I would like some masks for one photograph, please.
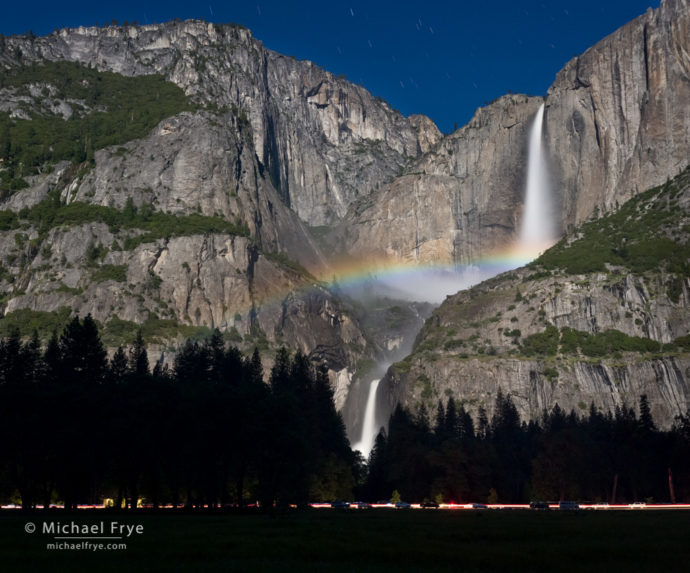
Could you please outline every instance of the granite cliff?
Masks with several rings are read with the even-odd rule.
[[[562,202],[561,219],[565,227],[584,221],[596,210],[603,212],[613,209],[636,193],[662,183],[686,167],[690,144],[690,6],[686,0],[663,0],[657,10],[651,10],[621,28],[566,64],[548,91],[545,122],[546,144],[550,152],[554,179]]]
[[[328,276],[326,261],[309,228],[337,221],[355,198],[396,177],[406,161],[428,150],[441,136],[434,123],[422,116],[405,117],[363,89],[310,63],[268,51],[242,26],[177,21],[159,25],[61,29],[48,36],[3,37],[0,60],[4,78],[0,90],[0,109],[9,119],[8,130],[15,138],[7,147],[2,210],[20,217],[4,226],[3,259],[4,314],[25,310],[55,314],[65,307],[82,314],[90,312],[106,326],[116,320],[139,324],[158,319],[180,326],[217,327],[248,347],[258,342],[265,347],[286,343],[329,365],[336,390],[336,402],[342,406],[357,363],[386,351],[364,334],[344,303],[311,275]],[[64,67],[41,80],[40,69],[68,61],[103,74],[109,72],[129,78],[147,78],[156,73],[183,90],[187,103],[141,136],[125,138],[119,145],[96,145],[90,158],[39,164],[27,174],[26,162],[17,161],[16,126],[29,121],[83,121],[111,109],[99,103],[99,77]],[[141,225],[123,229],[92,209],[87,216],[46,227],[39,214],[55,200],[63,206],[56,219],[65,219],[64,209],[87,205],[120,213],[129,208],[178,218],[164,234],[146,234]],[[199,231],[178,232],[174,227],[193,216],[202,221]],[[66,71],[72,82],[86,88],[76,97],[60,76]],[[230,223],[229,234],[213,233],[221,220]],[[84,148],[95,147],[88,133],[83,141]],[[15,77],[30,77],[22,85]]]
[[[545,97],[505,96],[478,111],[470,123],[438,143],[427,153],[407,165],[402,177],[356,201],[333,236],[334,243],[353,253],[365,252],[372,260],[387,259],[417,263],[464,262],[511,243],[517,235],[524,190],[527,134],[531,119],[541,103],[545,101],[544,142],[549,158],[556,211],[553,215],[561,229],[571,228],[597,212],[607,212],[637,193],[677,175],[686,166],[690,148],[690,6],[686,0],[663,0],[657,10],[648,11],[567,63],[557,76]]]
[[[571,231],[591,216],[614,211],[631,197],[678,174],[690,155],[690,7],[687,0],[663,0],[658,10],[649,11],[566,64],[544,98],[510,94],[477,111],[470,123],[445,138],[426,116],[404,117],[369,92],[308,62],[270,52],[243,27],[194,21],[145,26],[63,29],[48,35],[0,39],[0,241],[2,306],[6,321],[71,311],[93,314],[105,327],[112,344],[122,341],[116,334],[149,324],[160,350],[188,328],[220,327],[232,341],[266,350],[285,343],[329,365],[339,407],[345,403],[352,378],[375,359],[386,360],[407,342],[368,323],[354,305],[313,277],[332,277],[333,255],[356,256],[374,263],[445,264],[468,263],[514,242],[521,221],[528,131],[536,110],[545,102],[544,134],[560,228]],[[687,296],[684,271],[673,271],[674,298],[663,298],[668,269],[646,278],[609,269],[580,278],[536,278],[534,270],[517,270],[513,278],[529,286],[504,290],[490,284],[456,296],[457,303],[478,296],[470,323],[491,324],[444,340],[430,335],[430,327],[445,316],[446,303],[425,328],[404,373],[398,366],[389,376],[392,399],[408,403],[456,389],[452,380],[489,367],[496,387],[520,379],[571,381],[568,393],[558,383],[524,395],[521,412],[526,416],[556,400],[569,407],[598,394],[599,405],[610,407],[646,389],[667,421],[682,408],[686,374],[682,354],[588,365],[569,354],[570,369],[560,369],[511,352],[522,344],[520,336],[505,336],[508,326],[529,338],[548,326],[596,335],[608,328],[668,345],[685,335]],[[119,114],[120,140],[88,126],[115,110],[102,102],[100,84],[106,77],[148,82],[152,95],[170,94],[169,114],[156,115],[156,100],[141,117]],[[79,128],[70,152],[59,156],[66,143],[44,140],[26,152],[26,140],[61,123]],[[507,318],[516,291],[540,302],[539,309]],[[475,337],[469,356],[439,370],[457,341]],[[629,391],[616,394],[600,380],[629,380]],[[666,389],[655,394],[646,384],[657,371]],[[434,364],[418,362],[434,343],[439,347]],[[60,67],[46,80],[40,71],[68,62],[81,68]],[[491,390],[478,387],[470,399],[480,403]],[[621,301],[636,307],[615,313]],[[408,308],[409,325],[420,318]],[[612,371],[624,362],[625,374]]]
[[[422,116],[405,118],[386,103],[373,97],[368,91],[328,72],[308,61],[300,61],[268,50],[243,27],[188,21],[146,26],[64,29],[44,37],[8,37],[0,62],[6,66],[35,61],[71,61],[129,76],[158,73],[183,88],[195,101],[209,103],[218,108],[238,109],[250,128],[253,152],[285,204],[310,225],[328,224],[342,216],[354,198],[393,178],[408,159],[428,150],[442,136],[432,121]],[[211,206],[201,203],[202,213]]]
[[[533,117],[543,100],[519,95],[508,95],[477,111],[470,123],[445,138],[431,150],[408,164],[404,173],[388,185],[355,202],[334,233],[332,240],[341,248],[364,257],[415,264],[424,263],[466,263],[479,258],[483,254],[512,242],[519,224],[525,175],[527,134]]]

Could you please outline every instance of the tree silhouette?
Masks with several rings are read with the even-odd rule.
[[[143,380],[150,374],[148,357],[145,345],[143,339],[141,329],[139,329],[134,342],[129,351],[128,370],[135,377]]]
[[[619,406],[614,413],[602,413],[592,406],[584,417],[555,406],[536,421],[522,422],[511,396],[498,391],[491,420],[480,406],[476,421],[453,397],[437,404],[432,431],[427,405],[419,405],[414,414],[397,405],[385,431],[379,432],[367,464],[350,449],[341,415],[335,410],[331,385],[326,367],[316,368],[308,356],[279,349],[267,381],[258,349],[249,358],[225,344],[217,329],[204,341],[186,341],[176,354],[171,373],[158,361],[152,374],[141,331],[128,349],[118,348],[108,362],[95,321],[90,317],[72,319],[61,333],[53,333],[43,349],[37,335],[23,340],[16,329],[0,342],[0,501],[10,501],[16,493],[25,509],[59,500],[70,510],[80,503],[99,503],[108,496],[134,510],[140,498],[155,507],[164,503],[209,508],[230,504],[242,507],[249,500],[260,500],[263,508],[350,497],[353,490],[372,501],[388,498],[394,490],[410,502],[433,498],[449,501],[529,501],[528,497],[624,501],[645,499],[686,501],[690,496],[690,412],[678,417],[673,428],[664,432],[655,425],[647,397],[640,396],[639,418],[631,407]]]

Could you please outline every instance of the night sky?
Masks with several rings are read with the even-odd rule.
[[[571,58],[630,20],[659,4],[659,0],[509,0],[392,2],[350,1],[345,2],[268,0],[225,1],[153,0],[102,2],[14,2],[1,16],[0,33],[11,35],[33,30],[36,34],[47,34],[57,28],[118,22],[155,23],[177,18],[242,23],[267,47],[282,53],[313,61],[336,74],[345,74],[351,81],[361,84],[405,114],[423,113],[432,118],[443,132],[452,132],[455,123],[462,125],[469,120],[477,107],[510,91],[535,95],[545,94],[559,69]]]

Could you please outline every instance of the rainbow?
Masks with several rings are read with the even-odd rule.
[[[319,288],[333,289],[348,292],[375,282],[385,284],[401,294],[401,298],[439,303],[447,296],[504,272],[523,266],[536,258],[554,242],[534,244],[518,244],[494,251],[463,263],[443,261],[432,261],[426,262],[393,260],[385,257],[370,257],[359,259],[352,257],[335,261],[325,267],[311,270],[314,278],[296,289],[291,285],[278,283],[267,286],[258,298],[259,307],[282,302],[291,294],[297,296]]]
[[[498,273],[526,265],[551,246],[553,242],[526,245],[512,245],[506,248],[492,251],[484,255],[463,263],[429,261],[425,262],[393,260],[389,258],[380,258],[350,259],[338,261],[326,269],[315,274],[325,286],[340,286],[360,283],[376,278],[382,279],[391,278],[399,278],[404,279],[417,274],[423,274],[431,272],[444,273],[456,273],[475,268],[485,268],[489,273],[494,269]]]

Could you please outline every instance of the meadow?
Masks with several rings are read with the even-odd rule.
[[[501,511],[388,510],[292,510],[278,515],[211,513],[114,513],[103,511],[69,513],[64,511],[27,513],[6,512],[0,515],[0,560],[4,571],[259,571],[373,571],[511,571],[608,571],[687,571],[690,547],[687,541],[690,511],[606,511],[544,512],[523,510]],[[128,549],[117,551],[59,551],[45,549],[52,536],[40,533],[43,521],[86,523],[113,522],[143,526],[143,533],[127,540]],[[35,523],[39,530],[31,534],[24,531],[27,522]]]

